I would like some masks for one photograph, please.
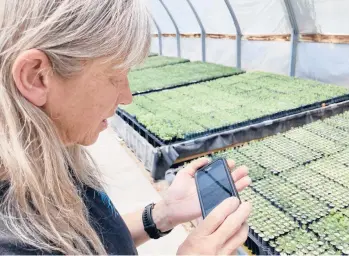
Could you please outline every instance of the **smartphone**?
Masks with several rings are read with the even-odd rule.
[[[240,200],[239,196],[231,175],[227,162],[224,158],[220,158],[215,160],[207,165],[199,169],[195,174],[195,178],[197,190],[201,208],[203,219],[218,205],[227,198],[232,197],[236,197]]]

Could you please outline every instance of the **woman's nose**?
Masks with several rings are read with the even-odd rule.
[[[122,96],[121,99],[121,104],[126,105],[131,104],[133,99],[132,93],[130,88],[128,78],[125,84],[124,89],[121,96]]]

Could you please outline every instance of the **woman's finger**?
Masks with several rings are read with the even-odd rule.
[[[238,209],[240,202],[236,197],[231,197],[225,200],[214,209],[209,214],[198,227],[196,231],[205,236],[211,235],[213,233],[219,228],[226,219],[229,216]]]
[[[195,227],[198,227],[200,224],[201,222],[202,224],[203,220],[202,214],[200,217],[196,219],[194,223],[193,223]]]
[[[197,171],[197,170],[206,165],[209,163],[209,159],[207,158],[201,158],[193,161],[185,167],[182,171],[187,172],[189,175],[194,176]]]
[[[236,182],[244,177],[248,175],[249,171],[247,167],[245,166],[241,166],[237,168],[235,168],[237,169],[232,172],[232,177],[234,181],[235,182]]]
[[[248,176],[246,176],[241,179],[239,179],[236,183],[235,181],[235,186],[239,193],[240,192],[244,190],[244,189],[250,185],[251,185],[252,181],[250,177]]]
[[[235,168],[236,164],[234,160],[232,159],[227,159],[227,163],[230,170],[233,170]]]
[[[220,254],[225,255],[232,255],[237,249],[239,247],[243,245],[247,239],[249,230],[249,227],[247,223],[245,222],[236,233],[233,237],[224,244],[221,251],[220,250]]]
[[[239,205],[236,211],[235,211],[227,217],[225,221],[221,224],[217,230],[215,231],[214,236],[216,236],[221,240],[223,244],[230,240],[240,229],[244,222],[246,222],[251,212],[252,208],[251,204],[248,202],[244,202]]]

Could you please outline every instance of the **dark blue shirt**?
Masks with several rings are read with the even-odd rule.
[[[136,255],[137,251],[130,233],[125,223],[112,203],[107,195],[103,192],[99,192],[91,188],[85,186],[81,195],[89,212],[92,227],[95,229],[105,247],[105,249],[109,255]],[[15,237],[10,234],[12,232],[7,232],[5,227],[0,221],[0,254],[32,255],[35,254],[59,254],[56,252],[46,252],[29,246],[24,244]]]

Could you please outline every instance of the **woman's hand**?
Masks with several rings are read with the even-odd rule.
[[[229,255],[236,254],[236,250],[246,241],[248,234],[248,226],[246,222],[251,211],[251,204],[243,202],[240,206],[238,198],[228,198],[215,208],[199,225],[187,238],[179,248],[177,252],[178,255]]]
[[[172,184],[169,188],[163,200],[156,207],[159,212],[162,212],[162,216],[166,215],[166,224],[162,222],[162,227],[169,230],[179,224],[194,220],[202,216],[201,210],[194,177],[195,172],[200,168],[206,165],[209,161],[206,157],[192,162],[178,173]],[[248,171],[247,167],[239,167],[232,173],[232,177],[235,183],[237,190],[241,191],[251,183],[251,179],[248,176]],[[234,169],[235,165],[233,160],[227,160],[230,169]]]

